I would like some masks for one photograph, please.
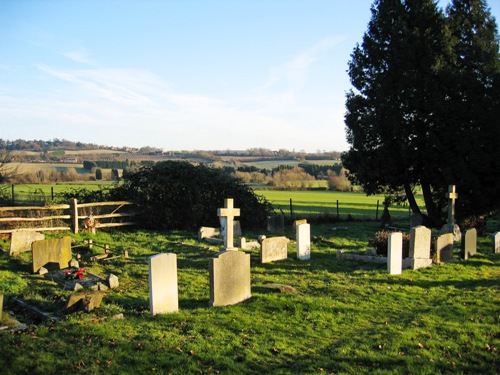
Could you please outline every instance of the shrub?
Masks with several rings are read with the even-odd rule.
[[[247,228],[260,228],[264,226],[268,215],[272,213],[271,204],[263,197],[255,195],[252,189],[247,186],[240,180],[222,170],[208,167],[204,165],[195,165],[182,161],[166,161],[143,167],[136,171],[124,174],[124,184],[115,188],[112,193],[115,199],[135,200],[143,213],[140,218],[145,227],[159,229],[196,229],[202,226],[220,226],[219,220],[217,216],[217,209],[223,207],[225,198],[233,198],[235,206],[241,210],[241,225]]]
[[[373,239],[369,241],[368,245],[374,247],[378,255],[387,256],[388,252],[388,239],[390,232],[388,231],[378,231]],[[410,235],[406,233],[403,233],[403,258],[407,258],[409,255]]]

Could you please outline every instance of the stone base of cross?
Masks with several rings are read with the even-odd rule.
[[[234,208],[234,202],[232,198],[226,198],[225,201],[224,208],[218,208],[217,215],[221,218],[225,218],[226,227],[224,233],[224,250],[238,250],[238,248],[234,247],[234,216],[240,216],[240,208]]]

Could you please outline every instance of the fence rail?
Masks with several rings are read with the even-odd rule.
[[[95,234],[95,229],[137,225],[132,221],[113,221],[117,219],[135,217],[137,213],[135,210],[123,212],[117,212],[123,209],[135,209],[135,203],[128,201],[103,202],[85,203],[79,204],[76,199],[72,199],[70,204],[64,204],[44,206],[14,207],[0,207],[0,234],[10,233],[19,229],[34,231],[67,231],[71,230],[76,234],[82,229],[86,229]],[[41,225],[32,225],[36,223],[41,223]],[[20,215],[21,211],[24,215]]]

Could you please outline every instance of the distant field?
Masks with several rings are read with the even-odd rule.
[[[380,218],[383,211],[382,203],[385,196],[367,196],[363,193],[350,193],[327,191],[287,191],[265,190],[257,190],[256,194],[264,196],[273,206],[278,213],[282,210],[284,214],[290,215],[290,200],[292,200],[292,206],[294,215],[298,218],[302,215],[337,215],[337,202],[338,200],[339,214],[340,219],[346,219],[349,215],[355,219],[375,219],[377,211],[377,200],[379,204],[378,218]],[[392,218],[397,219],[404,219],[409,218],[409,211],[408,207],[400,206],[394,206],[389,209]],[[423,203],[419,197],[416,198],[418,202],[423,208]]]
[[[317,160],[299,161],[292,159],[289,160],[274,160],[258,161],[254,161],[248,162],[242,161],[241,165],[242,164],[249,166],[253,166],[260,169],[267,169],[272,170],[270,169],[276,168],[282,165],[298,166],[298,164],[306,164],[304,163],[319,165],[333,165],[341,163],[335,160]]]

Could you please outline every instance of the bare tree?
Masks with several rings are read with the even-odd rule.
[[[15,159],[15,154],[11,150],[5,149],[0,149],[0,184],[10,183],[18,174],[18,166],[14,165],[13,163]]]

